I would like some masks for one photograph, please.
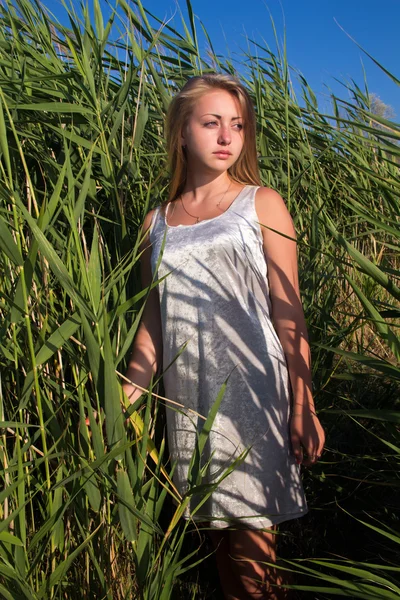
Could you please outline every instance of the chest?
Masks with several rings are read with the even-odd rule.
[[[226,213],[219,218],[202,222],[194,226],[185,226],[181,225],[176,227],[167,226],[161,214],[158,223],[151,236],[152,250],[152,265],[153,273],[157,272],[160,278],[171,272],[193,278],[203,276],[207,273],[222,277],[232,275],[246,268],[258,268],[261,272],[265,272],[265,261],[262,246],[262,238],[258,224],[233,213]]]

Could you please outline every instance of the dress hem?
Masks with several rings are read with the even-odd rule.
[[[269,519],[261,517],[254,517],[239,519],[241,518],[233,519],[231,524],[228,520],[216,519],[210,522],[207,520],[207,516],[202,517],[192,516],[194,517],[183,515],[183,518],[187,521],[193,521],[197,523],[205,523],[209,522],[209,528],[212,529],[242,529],[263,530],[287,521],[296,519],[301,517],[308,513],[310,509],[306,508],[304,510],[294,513],[288,513]],[[257,523],[257,527],[251,524],[261,520],[265,524],[261,526]]]

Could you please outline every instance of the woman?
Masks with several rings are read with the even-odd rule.
[[[174,481],[182,495],[186,491],[188,470],[201,420],[194,414],[207,415],[225,380],[226,390],[204,450],[202,465],[209,464],[201,483],[216,482],[239,455],[248,449],[245,459],[220,483],[207,502],[197,510],[195,497],[185,516],[207,523],[215,546],[221,583],[226,598],[242,600],[249,598],[278,598],[280,580],[273,568],[261,563],[275,561],[275,526],[280,522],[303,515],[307,510],[300,477],[300,464],[311,466],[321,456],[325,435],[315,412],[311,391],[310,358],[306,327],[299,295],[295,234],[292,220],[279,193],[260,186],[257,163],[254,108],[244,87],[232,76],[214,74],[191,78],[172,102],[167,117],[167,144],[171,176],[169,200],[145,217],[142,268],[143,286],[149,286],[153,274],[163,279],[149,295],[126,376],[141,387],[148,387],[152,374],[163,367],[166,396],[189,409],[180,411],[166,409],[170,455],[178,461]],[[125,384],[124,389],[132,403],[141,395],[141,389]]]

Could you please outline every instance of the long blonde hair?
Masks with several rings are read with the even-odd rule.
[[[187,81],[181,90],[172,100],[167,113],[166,124],[166,137],[169,167],[171,176],[168,202],[176,199],[182,192],[186,184],[187,170],[187,164],[185,152],[181,145],[180,136],[185,124],[190,116],[196,101],[208,91],[218,89],[225,90],[237,98],[243,112],[244,124],[244,144],[239,158],[228,170],[229,177],[238,183],[260,185],[261,183],[257,161],[256,138],[256,121],[254,108],[250,97],[246,89],[235,76],[213,73],[193,77]]]

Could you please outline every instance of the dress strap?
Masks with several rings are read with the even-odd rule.
[[[150,241],[152,242],[162,229],[164,224],[162,216],[161,204],[154,209],[154,213],[152,217],[150,225],[149,232]]]
[[[255,199],[256,193],[260,186],[256,185],[252,185],[248,184],[245,188],[239,195],[236,200],[233,201],[231,205],[227,210],[234,209],[232,212],[236,212],[242,216],[252,219],[257,215],[255,208]]]
[[[166,206],[164,216],[165,224],[168,225],[168,212],[171,202],[168,202]]]

